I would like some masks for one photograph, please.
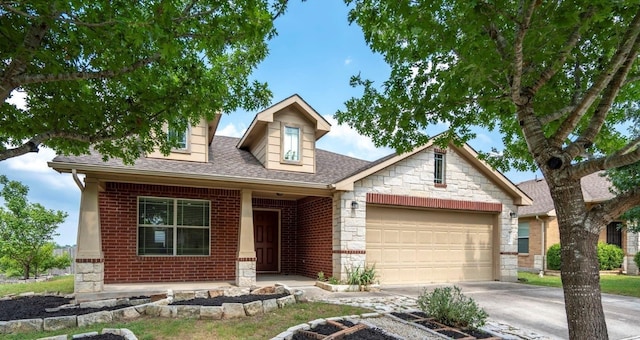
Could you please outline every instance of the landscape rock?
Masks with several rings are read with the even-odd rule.
[[[304,291],[300,290],[296,290],[298,291],[295,291],[294,295],[296,302],[300,303],[304,303],[309,302],[309,301]]]
[[[222,319],[223,315],[223,307],[219,306],[201,306],[200,309],[200,318],[203,319],[210,319],[217,320]]]
[[[154,316],[155,317],[160,316],[161,306],[150,304],[152,305],[147,305],[145,310],[145,314],[150,316]]]
[[[43,319],[24,319],[22,320],[13,320],[6,323],[5,329],[6,333],[28,332],[39,331],[43,330]]]
[[[285,287],[281,285],[276,284],[275,291],[276,294],[284,294],[285,292]]]
[[[195,292],[193,291],[179,291],[174,293],[174,301],[180,301],[191,300],[195,298]]]
[[[205,290],[195,291],[195,298],[205,298],[203,299],[209,298],[209,294],[208,291]]]
[[[191,305],[181,305],[177,306],[177,316],[181,318],[199,318],[200,310],[201,306]]]
[[[176,306],[161,306],[160,309],[160,316],[163,317],[173,318],[177,317],[177,310]]]
[[[265,286],[267,287],[262,287],[251,291],[251,294],[258,295],[262,295],[275,294],[275,287],[273,286]]]
[[[277,299],[277,303],[279,308],[282,308],[288,305],[295,304],[296,302],[294,296],[290,295],[288,296],[287,296]]]
[[[113,317],[113,319],[117,321],[128,320],[137,318],[141,315],[140,314],[136,309],[135,307],[127,307],[129,308],[125,308],[117,310],[112,311]]]
[[[100,311],[102,312],[90,313],[92,314],[81,315],[77,316],[78,327],[88,326],[93,324],[100,323],[107,323],[113,321],[113,317],[112,312],[108,311]]]
[[[67,340],[67,336],[66,334],[64,335],[60,335],[48,337],[40,338],[37,340]]]
[[[233,287],[232,288],[225,290],[224,293],[225,296],[234,297],[249,294],[249,288]]]
[[[155,294],[150,296],[150,301],[153,302],[154,302],[167,298],[167,294]]]
[[[72,339],[79,339],[92,336],[96,336],[100,334],[99,333],[95,331],[91,332],[88,332],[84,333],[76,334],[72,336]]]
[[[116,306],[118,300],[114,299],[109,299],[107,300],[89,301],[80,303],[79,306],[81,308],[94,308],[111,307]]]
[[[248,316],[252,316],[263,313],[263,305],[262,301],[253,301],[255,302],[246,303],[242,306],[244,306],[245,314]]]
[[[278,309],[278,305],[276,299],[271,299],[267,300],[264,300],[263,303],[263,307],[264,313],[268,313],[270,312]]]
[[[223,312],[223,319],[229,319],[243,317],[245,316],[245,312],[243,304],[239,303],[224,303],[222,304]]]
[[[7,322],[3,321],[0,321],[0,334],[4,334],[8,332],[9,331],[4,331],[6,330],[6,326]]]
[[[65,316],[45,318],[43,324],[43,329],[46,331],[54,331],[67,328],[77,327],[77,316],[74,315],[70,316]]]
[[[224,296],[224,290],[220,289],[217,289],[213,290],[209,290],[209,296],[212,298],[220,296]]]

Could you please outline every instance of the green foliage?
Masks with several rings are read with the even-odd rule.
[[[53,245],[45,246],[57,235],[56,230],[59,224],[63,223],[67,216],[66,212],[50,210],[37,203],[31,203],[27,201],[28,187],[16,181],[9,181],[6,176],[0,176],[0,185],[3,185],[0,195],[5,201],[5,208],[0,207],[0,255],[4,258],[8,258],[2,262],[15,270],[15,266],[9,265],[13,262],[22,267],[22,272],[26,280],[34,269],[37,274],[39,268],[56,265],[55,261],[51,262],[43,250],[47,250],[51,253]]]
[[[327,282],[333,285],[336,285],[340,283],[340,281],[336,278],[332,276],[330,277],[329,277],[327,281],[329,281]]]
[[[130,162],[157,145],[166,154],[177,141],[168,139],[165,123],[183,131],[187,122],[195,123],[202,118],[212,119],[215,114],[232,112],[238,108],[254,110],[268,104],[271,94],[265,83],[250,80],[251,73],[268,53],[267,41],[276,35],[273,20],[285,11],[287,2],[282,0],[192,1],[139,1],[81,0],[59,2],[53,7],[49,1],[0,2],[0,17],[2,21],[0,48],[0,72],[3,76],[0,85],[0,161],[36,149],[40,142],[63,154],[86,154],[91,144],[105,157],[118,157]],[[5,101],[14,90],[24,91],[28,98],[28,111]]]
[[[58,276],[46,281],[38,282],[32,282],[17,284],[0,284],[0,297],[12,294],[19,294],[27,292],[43,293],[46,292],[53,293],[58,292],[64,294],[70,294],[74,292],[74,275],[66,275],[64,276]]]
[[[321,272],[318,272],[317,276],[317,280],[320,281],[325,281],[326,279],[324,272],[320,271]]]
[[[352,285],[364,286],[372,284],[375,282],[376,273],[375,269],[375,265],[368,266],[362,267],[358,265],[354,267],[346,267],[347,280],[347,284]]]
[[[599,242],[597,251],[598,255],[599,266],[600,270],[610,270],[620,268],[623,262],[624,257],[624,253],[622,249],[616,245],[608,244],[603,242]]]
[[[612,183],[611,192],[617,195],[623,194],[640,187],[640,162],[637,163],[614,169],[607,170],[607,176]],[[620,219],[626,221],[627,230],[636,232],[640,232],[640,204],[628,210],[621,215]]]
[[[561,268],[561,248],[560,244],[553,244],[547,251],[547,268],[551,270],[560,270]]]
[[[68,253],[65,253],[61,255],[54,255],[55,244],[50,242],[45,244],[37,251],[36,255],[32,260],[29,266],[30,274],[37,278],[41,274],[53,268],[60,269],[65,269],[71,265],[71,259]],[[0,259],[0,270],[2,270],[7,277],[26,277],[25,272],[25,268],[23,264],[7,256],[5,256]]]
[[[637,252],[634,256],[634,261],[635,263],[637,268],[640,268],[640,252]]]
[[[450,326],[464,328],[475,328],[483,326],[488,318],[488,314],[481,308],[477,304],[473,299],[463,295],[459,286],[437,288],[432,292],[428,292],[426,288],[418,298],[418,307],[430,316],[442,323]]]

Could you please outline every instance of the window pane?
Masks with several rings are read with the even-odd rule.
[[[285,127],[284,146],[284,160],[296,161],[300,160],[300,149],[299,151],[300,143],[300,129],[291,127]]]
[[[138,246],[138,255],[173,255],[173,228],[163,227],[139,227]]]
[[[434,155],[434,183],[436,183],[440,184],[444,183],[444,154],[436,153]]]
[[[529,235],[530,231],[529,223],[519,223],[518,228],[518,236],[519,238],[523,237],[528,238],[530,234]]]
[[[186,226],[209,226],[209,202],[205,201],[178,200],[177,225]]]
[[[203,228],[178,228],[177,233],[177,255],[209,255],[209,229]]]
[[[529,253],[529,238],[519,238],[518,241],[518,253]]]
[[[143,198],[145,197],[139,199],[139,224],[152,225],[173,225],[173,199],[151,198]]]
[[[188,129],[181,129],[170,127],[169,128],[167,133],[168,137],[168,140],[172,142],[175,141],[177,144],[176,149],[187,149],[187,135]]]

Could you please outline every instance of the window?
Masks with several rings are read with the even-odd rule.
[[[285,126],[284,129],[283,152],[283,161],[300,162],[300,140],[300,128],[294,127]]]
[[[518,253],[525,254],[529,253],[529,240],[530,230],[529,223],[519,223],[518,228]]]
[[[608,244],[612,244],[622,248],[622,222],[611,222],[611,223],[607,225],[607,230],[606,241]]]
[[[209,255],[210,241],[210,201],[200,200],[143,197],[138,197],[138,255]]]
[[[442,152],[437,152],[437,150],[434,154],[434,183],[437,185],[444,185],[445,183],[445,154]]]
[[[173,150],[179,150],[183,151],[188,150],[188,141],[189,129],[187,128],[183,130],[171,127],[169,127],[167,132],[168,140],[177,142],[177,146]]]

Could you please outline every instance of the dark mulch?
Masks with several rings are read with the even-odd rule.
[[[72,300],[57,296],[30,296],[0,301],[0,321],[5,321],[25,319],[45,318],[61,316],[80,315],[88,314],[101,311],[121,309],[129,306],[123,305],[110,307],[96,308],[75,308],[63,309],[53,312],[47,312],[46,308],[55,308],[69,303]]]
[[[426,327],[430,329],[438,329],[443,328],[442,325],[439,324],[428,320],[420,320],[422,321],[417,321],[415,322]]]
[[[241,304],[257,301],[261,301],[280,298],[290,295],[285,293],[283,294],[272,294],[262,295],[252,294],[237,296],[236,297],[220,296],[212,298],[199,298],[188,300],[179,301],[171,303],[170,305],[189,305],[212,306],[220,306],[224,303],[243,303]]]
[[[486,339],[491,338],[494,336],[491,334],[478,329],[463,329],[462,331],[465,333],[474,337],[477,339]]]
[[[412,321],[418,319],[417,317],[409,314],[408,313],[392,312],[391,314],[397,317],[406,321]]]
[[[439,330],[438,333],[442,334],[454,339],[459,339],[467,337],[468,336],[464,334],[456,331],[450,330]]]
[[[354,333],[346,335],[339,339],[346,340],[399,340],[399,338],[392,336],[386,334],[380,330],[376,328],[365,328]],[[317,340],[317,338],[312,337],[304,335],[305,334],[295,333],[292,339],[295,340]],[[315,328],[311,331],[315,332]]]
[[[89,336],[80,338],[83,340],[87,339],[92,340],[118,340],[127,339],[123,336],[114,334],[106,333],[108,334],[104,334]]]

